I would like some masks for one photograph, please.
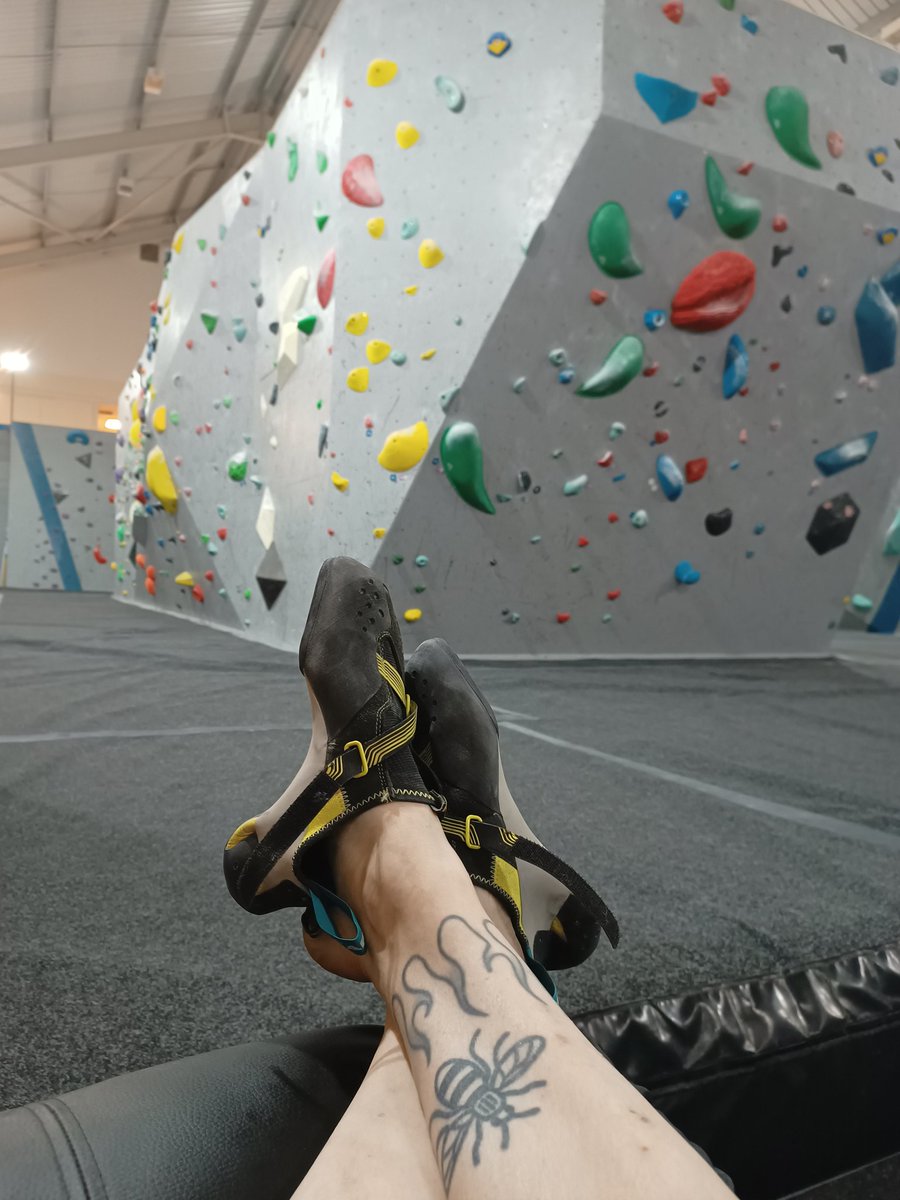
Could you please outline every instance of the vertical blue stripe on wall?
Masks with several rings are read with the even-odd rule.
[[[19,448],[30,477],[33,490],[45,524],[64,588],[68,591],[82,591],[80,579],[46,472],[32,425],[15,422],[13,426]]]
[[[868,627],[868,632],[882,634],[894,634],[900,622],[900,565],[898,565],[878,610]]]

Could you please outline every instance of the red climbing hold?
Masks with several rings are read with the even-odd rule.
[[[743,176],[748,176],[751,172],[754,166],[753,161],[743,162],[743,164],[737,168],[737,173]]]
[[[251,197],[247,194],[241,194],[241,200],[244,206],[249,206]]]
[[[659,363],[654,361],[644,368],[642,374],[646,377],[653,377],[659,371]]]
[[[146,561],[145,556],[141,553],[137,553],[135,558],[135,562],[137,566],[141,569],[146,569]]]
[[[327,528],[327,533],[329,537],[333,537],[335,532],[332,528]]]
[[[204,578],[210,583],[214,581],[214,572],[211,570],[207,570],[204,574]]]
[[[150,303],[150,313],[154,314],[158,313],[158,303],[155,301]]]
[[[205,595],[203,590],[199,585],[195,585],[192,589],[191,593],[193,597],[198,603],[205,603]]]
[[[716,74],[711,77],[711,81],[717,93],[721,96],[725,97],[731,92],[731,83],[727,76],[720,74]]]
[[[93,551],[93,555],[95,560],[98,564],[103,565],[108,562],[107,558],[103,555],[98,545]]]
[[[156,587],[155,580],[148,575],[144,581],[145,590],[152,596],[156,596]]]
[[[672,302],[671,321],[674,326],[696,332],[704,332],[722,328],[737,319],[747,308],[754,294],[756,270],[754,263],[745,255],[731,251],[718,251],[701,261],[681,283]]]
[[[654,436],[655,444],[665,444],[669,439],[670,435],[667,430],[656,430]]]
[[[109,493],[107,498],[109,503],[112,504],[116,503],[115,502],[115,496],[113,493]]]
[[[618,522],[620,517],[614,512],[609,514],[607,519],[610,524],[614,524]]]
[[[589,539],[583,536],[579,536],[577,544],[579,548],[584,548],[590,545]]]
[[[662,12],[669,21],[676,25],[681,23],[684,13],[684,6],[681,0],[670,0],[662,6]]]
[[[189,350],[193,349],[193,347],[194,343],[192,339],[188,339],[185,344],[187,349]]]
[[[212,428],[213,428],[211,424],[207,422],[204,426],[205,432],[208,434],[212,432]]]
[[[777,214],[772,221],[772,230],[778,233],[784,233],[788,228],[788,219],[782,214]]]
[[[344,102],[344,106],[347,108],[353,108],[353,101],[349,97],[345,97]]]
[[[571,614],[566,612],[557,612],[556,617],[556,621],[560,624],[564,624],[568,622],[571,618]]]
[[[618,599],[621,595],[621,589],[614,589],[607,592],[607,599],[610,601],[614,601]]]
[[[156,568],[153,564],[149,564],[146,568],[146,574],[148,579],[155,580],[156,578]]]
[[[775,372],[779,370],[781,365],[779,361],[776,361],[769,364],[769,369],[771,372]]]
[[[217,536],[221,541],[225,541],[227,537],[227,529],[223,527],[217,530]]]
[[[739,389],[739,395],[743,397],[747,396],[749,393],[749,386],[745,386]]]
[[[591,303],[597,306],[602,305],[608,298],[608,293],[602,290],[594,288],[590,292],[590,297]]]
[[[613,464],[614,458],[611,451],[606,451],[597,461],[598,467],[607,468]]]
[[[708,466],[708,460],[704,457],[690,460],[685,464],[685,479],[688,484],[693,484],[703,479],[706,474]]]
[[[331,249],[324,257],[317,278],[317,297],[320,305],[323,309],[327,308],[331,300],[334,287],[336,266],[335,250]]]
[[[374,163],[370,155],[362,154],[352,158],[343,171],[341,184],[343,193],[351,202],[363,207],[377,207],[383,204],[383,196],[375,176]]]
[[[142,483],[139,483],[135,491],[135,499],[142,504],[146,504],[148,500],[148,495]]]
[[[706,92],[701,95],[701,99],[704,104],[710,107],[714,107],[718,101],[719,93],[715,90]]]

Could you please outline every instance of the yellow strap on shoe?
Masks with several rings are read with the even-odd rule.
[[[408,698],[403,681],[398,671],[394,668],[392,664],[385,659],[380,655],[376,655],[377,664],[379,672],[402,702],[407,702],[407,712],[408,710]]]

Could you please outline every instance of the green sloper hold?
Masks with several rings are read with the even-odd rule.
[[[321,175],[326,171],[328,164],[327,156],[321,150],[316,152],[316,162],[317,170]]]
[[[600,397],[614,394],[625,388],[642,370],[644,361],[644,348],[641,339],[632,335],[627,335],[619,340],[611,350],[600,370],[577,389],[577,396]]]
[[[592,257],[599,268],[613,278],[628,278],[642,273],[643,268],[632,253],[630,228],[627,216],[622,206],[616,202],[608,202],[598,207],[591,220],[588,231],[588,243]]]
[[[440,442],[440,457],[446,476],[456,491],[467,504],[492,516],[496,511],[485,486],[483,474],[483,455],[480,437],[477,429],[472,423],[459,421],[452,424],[445,429]]]
[[[730,192],[720,169],[712,156],[708,156],[705,163],[707,189],[710,202],[717,223],[722,232],[734,239],[746,238],[754,232],[759,223],[761,215],[761,205],[756,199]]]
[[[206,313],[201,313],[201,320],[208,333],[212,334],[215,330],[219,319],[217,315]]]
[[[777,140],[786,153],[800,163],[814,169],[821,169],[821,163],[813,151],[809,140],[809,105],[803,93],[795,87],[777,86],[769,89],[765,102],[766,115]]]
[[[728,11],[734,11],[735,5],[735,0],[719,0],[719,5],[724,9]]]

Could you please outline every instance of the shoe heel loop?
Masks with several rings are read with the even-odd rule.
[[[366,955],[367,949],[364,933],[352,908],[343,900],[320,884],[309,882],[307,886],[318,927],[334,940],[358,956]],[[339,909],[352,921],[356,930],[355,936],[351,938],[344,938],[339,935],[329,915],[326,904]]]

